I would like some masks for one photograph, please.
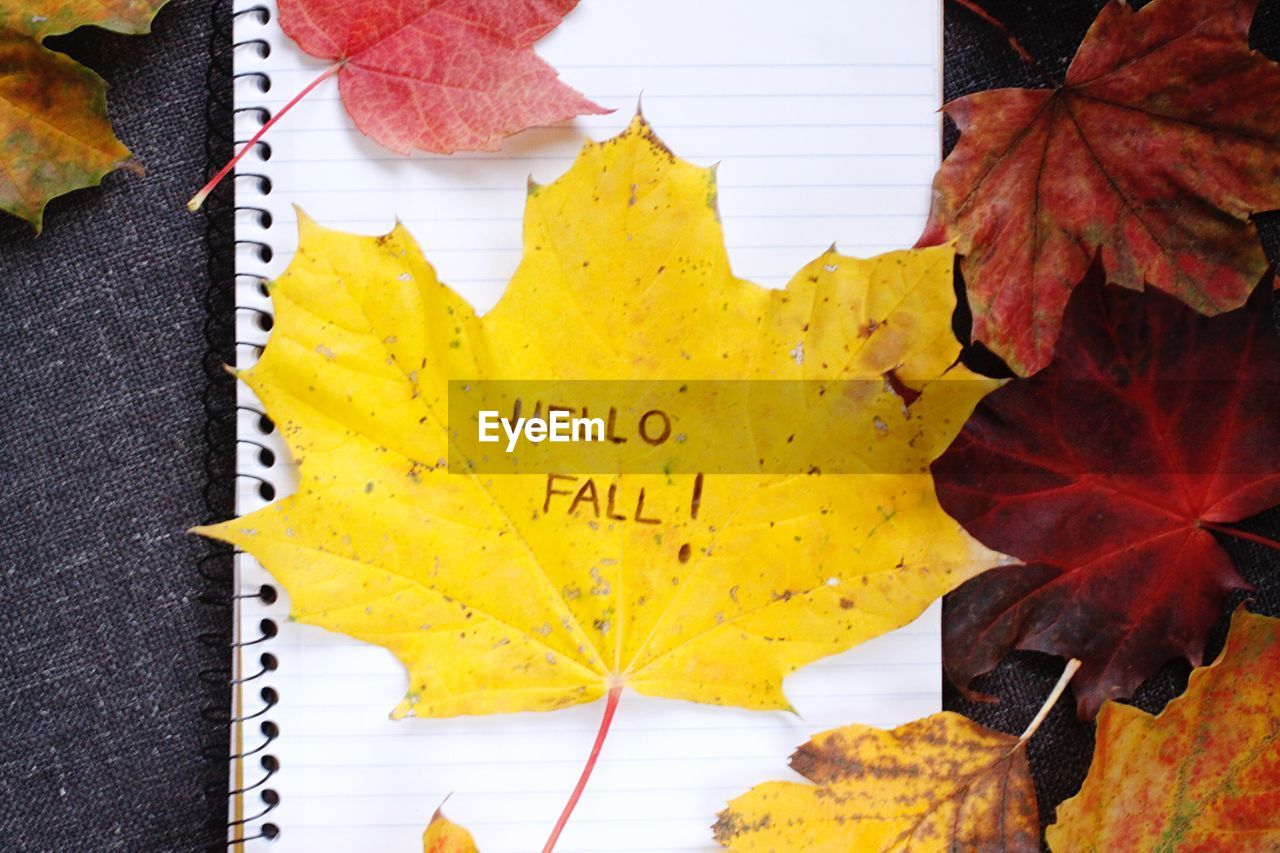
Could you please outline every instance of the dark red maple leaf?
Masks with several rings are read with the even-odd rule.
[[[556,27],[579,0],[278,0],[280,27],[307,53],[335,63],[276,113],[187,205],[197,210],[211,191],[268,129],[321,82],[336,74],[343,103],[358,128],[381,145],[404,155],[416,149],[445,154],[460,150],[496,150],[506,136],[531,127],[547,125],[579,115],[609,112],[558,80],[557,71],[533,52],[532,45]]]
[[[1176,656],[1200,664],[1206,637],[1231,590],[1247,587],[1211,531],[1257,538],[1224,526],[1280,504],[1280,338],[1273,332],[1269,281],[1240,309],[1207,318],[1158,290],[1139,292],[1104,285],[1096,274],[1078,287],[1066,312],[1052,363],[1031,378],[1013,380],[984,399],[953,446],[933,465],[941,505],[980,541],[1027,563],[985,572],[952,594],[944,622],[945,669],[962,689],[1014,647],[1083,660],[1074,684],[1081,718],[1092,718],[1105,698],[1126,698],[1150,674]]]
[[[935,178],[933,207],[921,246],[957,239],[974,319],[974,335],[1025,376],[1048,362],[1070,292],[1099,254],[1111,282],[1138,290],[1147,284],[1173,294],[1202,313],[1213,314],[1240,306],[1267,265],[1249,218],[1252,213],[1280,207],[1280,66],[1248,48],[1248,29],[1259,0],[1156,0],[1136,13],[1120,0],[1113,0],[1101,10],[1069,68],[1064,84],[1055,89],[999,89],[961,98],[944,107],[963,135]]]

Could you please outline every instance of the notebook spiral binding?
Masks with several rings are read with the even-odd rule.
[[[204,298],[206,351],[202,362],[207,381],[203,395],[206,487],[204,524],[224,521],[275,498],[279,450],[273,426],[256,402],[246,398],[225,365],[244,365],[256,359],[273,321],[262,275],[244,272],[256,262],[266,264],[273,255],[268,239],[238,239],[237,226],[257,237],[270,231],[272,215],[265,202],[272,189],[270,179],[246,164],[270,159],[270,146],[260,142],[231,179],[224,182],[204,203],[209,281]],[[200,751],[211,767],[207,788],[206,847],[241,849],[245,842],[278,838],[281,829],[268,818],[281,801],[271,782],[281,765],[270,749],[281,733],[270,713],[280,699],[269,679],[280,663],[270,648],[277,631],[277,590],[268,582],[247,589],[236,567],[241,555],[229,547],[210,542],[197,566],[203,588],[198,600],[213,611],[209,623],[219,626],[198,639],[220,663],[199,673],[210,692],[202,715],[210,728]],[[258,65],[270,55],[270,43],[263,36],[274,10],[262,4],[235,8],[232,0],[214,0],[206,103],[208,175],[227,161],[240,143],[233,129],[251,122],[260,127],[271,115],[266,107],[235,108],[234,91],[245,84],[266,92],[271,78]],[[254,602],[263,619],[242,619],[246,605]]]

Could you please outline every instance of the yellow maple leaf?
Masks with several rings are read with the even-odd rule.
[[[409,669],[409,690],[396,715],[442,716],[552,709],[595,700],[625,685],[643,694],[760,709],[788,708],[781,681],[791,670],[914,620],[932,600],[1003,558],[972,539],[938,507],[928,469],[991,384],[954,365],[960,348],[951,331],[953,249],[945,246],[857,260],[829,251],[801,270],[785,291],[768,290],[732,275],[717,212],[714,172],[676,159],[638,116],[626,133],[602,143],[587,143],[569,172],[550,185],[530,188],[524,231],[525,255],[500,303],[482,317],[444,285],[402,226],[376,239],[327,230],[300,216],[300,249],[286,272],[271,285],[277,321],[262,359],[239,376],[255,390],[301,465],[298,492],[244,518],[199,530],[251,552],[291,592],[293,618],[388,647]],[[878,438],[864,453],[884,467],[862,476],[626,474],[592,480],[550,483],[548,476],[451,473],[447,404],[449,379],[678,380],[872,379],[847,417]],[[912,389],[909,407],[886,374]]]
[[[830,853],[853,851],[961,850],[1039,851],[1039,822],[1034,786],[1025,755],[1025,739],[987,729],[957,714],[944,711],[888,731],[856,724],[818,734],[794,753],[789,765],[816,785],[798,782],[766,782],[730,802],[714,827],[716,838],[723,845],[741,853],[784,850]]]
[[[1097,718],[1097,740],[1093,761],[1080,791],[1057,808],[1057,821],[1045,831],[1050,848],[1060,851],[1235,851],[1280,849],[1280,700],[1275,689],[1280,680],[1280,619],[1252,614],[1242,608],[1235,611],[1224,651],[1212,665],[1192,670],[1185,694],[1172,700],[1158,716],[1132,706],[1108,700]]]

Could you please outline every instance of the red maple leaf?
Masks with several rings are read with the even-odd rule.
[[[280,27],[308,54],[335,62],[272,117],[187,205],[197,210],[214,187],[278,120],[320,83],[336,74],[343,103],[358,129],[380,144],[402,155],[416,149],[445,154],[460,150],[496,150],[506,136],[531,127],[547,125],[579,115],[610,112],[558,80],[557,71],[533,52],[532,45],[556,27],[579,0],[278,0]]]
[[[503,138],[515,132],[585,114],[598,114],[606,111],[557,79],[557,71],[533,53],[532,45],[556,27],[579,0],[397,0],[279,0],[280,26],[305,52],[336,62],[342,100],[358,128],[383,146],[402,154],[417,148],[442,154],[460,150],[496,150]]]
[[[1225,525],[1280,504],[1280,338],[1273,332],[1270,288],[1261,285],[1244,308],[1207,318],[1162,292],[1105,287],[1097,274],[1078,287],[1066,313],[1052,363],[1034,376],[1006,384],[983,400],[957,440],[933,466],[941,505],[983,543],[1023,560],[1027,565],[998,568],[976,577],[951,596],[944,626],[945,665],[950,678],[963,689],[1015,646],[1084,661],[1074,683],[1081,718],[1093,717],[1104,699],[1128,697],[1147,676],[1176,656],[1200,664],[1206,638],[1231,590],[1247,587],[1211,530],[1280,546]]]
[[[1248,217],[1280,206],[1280,66],[1248,48],[1248,31],[1258,0],[1156,0],[1138,12],[1115,0],[1104,6],[1072,61],[1063,85],[1054,89],[999,89],[960,98],[944,107],[963,135],[935,179],[933,207],[921,246],[956,239],[974,318],[974,334],[1024,376],[1048,362],[1070,294],[1099,253],[1111,282],[1138,290],[1147,284],[1173,294],[1202,313],[1213,314],[1242,305],[1267,263]]]

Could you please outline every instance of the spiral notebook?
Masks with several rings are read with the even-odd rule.
[[[778,288],[834,240],[846,254],[866,255],[913,244],[922,227],[940,154],[941,0],[585,0],[537,48],[569,84],[616,112],[516,135],[497,153],[401,157],[379,148],[352,127],[332,83],[322,86],[277,125],[236,172],[236,362],[251,365],[269,334],[271,305],[261,281],[283,271],[296,247],[294,204],[328,226],[376,235],[402,219],[445,280],[482,311],[494,303],[517,264],[527,177],[547,183],[568,168],[584,137],[605,138],[624,130],[639,101],[656,132],[682,157],[704,165],[719,163],[720,209],[736,274]],[[406,675],[388,651],[288,620],[289,598],[256,562],[241,554],[236,567],[237,687],[231,775],[231,838],[239,849],[421,851],[421,831],[446,796],[448,816],[471,829],[484,853],[538,850],[572,788],[598,728],[600,704],[547,713],[392,721],[387,716],[406,690]],[[800,715],[756,712],[626,695],[596,773],[557,849],[564,851],[715,850],[709,827],[726,801],[760,780],[789,777],[787,755],[813,733],[853,721],[888,727],[939,710],[941,681],[939,617],[936,606],[913,624],[790,676],[786,688]],[[236,134],[241,140],[323,69],[279,32],[273,2],[238,0],[234,17]],[[248,513],[292,489],[296,471],[251,393],[239,389],[237,511]]]

